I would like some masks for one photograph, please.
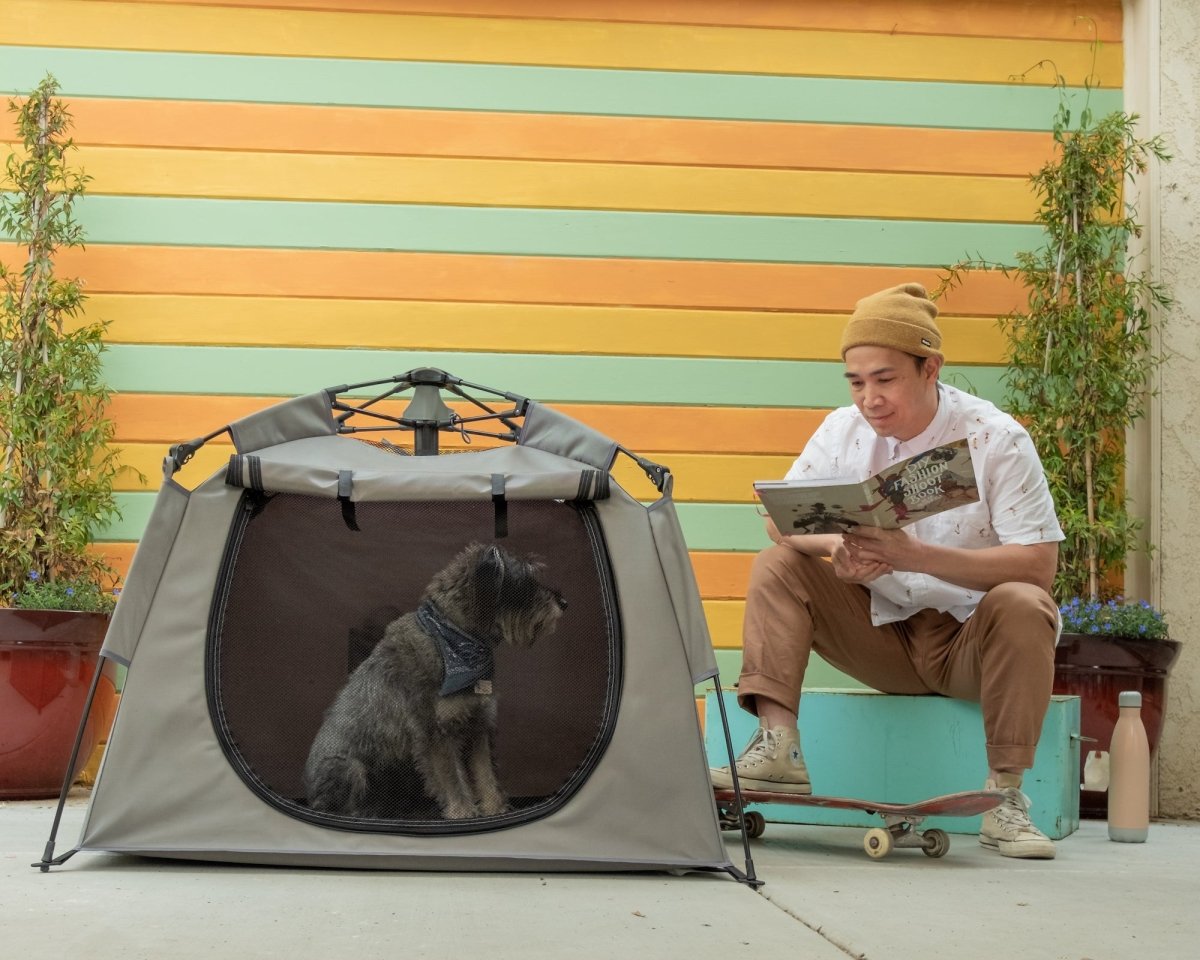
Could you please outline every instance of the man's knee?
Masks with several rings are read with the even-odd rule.
[[[752,564],[749,589],[754,589],[757,585],[806,579],[813,564],[824,562],[819,558],[807,555],[780,544],[775,544],[758,553]]]
[[[976,615],[985,617],[995,625],[994,633],[1004,635],[1006,643],[1040,649],[1053,648],[1058,632],[1058,609],[1050,595],[1039,586],[1022,582],[1005,582],[989,590],[981,602]]]
[[[1039,618],[1053,626],[1057,621],[1057,607],[1049,594],[1041,587],[1025,582],[1012,581],[1000,584],[988,591],[980,605],[982,607],[993,606],[1015,615],[1028,616],[1035,619]]]

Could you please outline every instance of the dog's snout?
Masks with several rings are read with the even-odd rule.
[[[567,600],[557,591],[553,591],[553,597],[555,602],[561,611],[565,611],[568,606]]]

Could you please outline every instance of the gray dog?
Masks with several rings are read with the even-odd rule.
[[[391,621],[373,652],[353,671],[327,713],[311,747],[305,770],[306,795],[311,809],[358,818],[408,818],[435,801],[443,819],[498,815],[509,808],[494,771],[493,753],[496,707],[491,688],[493,649],[502,643],[525,648],[552,633],[566,605],[561,595],[538,580],[539,567],[499,547],[475,543],[468,546],[430,580],[418,609]]]

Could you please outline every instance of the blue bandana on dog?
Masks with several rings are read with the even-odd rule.
[[[460,692],[472,686],[479,680],[491,680],[494,667],[492,643],[467,633],[448,620],[432,601],[426,600],[418,608],[417,617],[421,626],[434,640],[444,665],[444,678],[439,694],[445,696]]]

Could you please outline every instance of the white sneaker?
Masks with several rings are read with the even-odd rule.
[[[979,842],[983,845],[997,850],[1003,856],[1028,859],[1054,859],[1056,854],[1054,843],[1033,825],[1029,817],[1029,799],[1016,787],[1002,788],[1005,798],[1000,805],[983,814]],[[996,782],[988,779],[985,789],[998,789]]]
[[[743,789],[801,794],[812,794],[812,785],[802,756],[799,731],[783,726],[767,729],[760,726],[736,762],[736,767],[740,785]],[[715,788],[732,789],[733,783],[730,767],[710,769],[710,777]]]

